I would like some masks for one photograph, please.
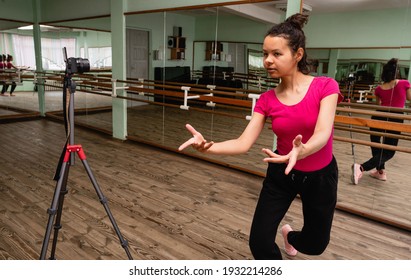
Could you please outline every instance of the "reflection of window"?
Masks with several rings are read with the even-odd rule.
[[[69,57],[75,57],[75,51],[76,39],[72,38],[60,38],[56,39],[48,38],[41,38],[42,52],[42,61],[44,70],[65,70],[66,65],[65,64],[63,54],[63,48],[66,47],[67,55]]]
[[[97,69],[106,68],[111,68],[112,66],[112,52],[111,54],[112,48],[110,47],[89,47],[88,50],[88,58],[90,63],[90,67],[93,68],[99,68]],[[84,48],[81,48],[81,54],[84,55]]]
[[[399,77],[397,78],[402,79],[407,79],[407,78],[409,74],[409,67],[405,66],[401,66],[400,64],[399,69]]]
[[[328,62],[324,62],[323,65],[323,73],[328,73],[329,62],[328,64]]]
[[[35,58],[33,36],[27,36],[5,33],[0,33],[0,49],[2,50],[2,54],[9,54],[13,55],[13,64],[17,66],[24,66],[32,68],[35,68]]]
[[[14,65],[19,66],[29,67],[34,70],[36,69],[36,65],[33,36],[13,34],[1,33],[0,36],[5,43],[4,54],[12,54],[14,59]],[[62,52],[63,47],[66,47],[68,56],[73,56],[75,53],[75,49],[76,39],[72,38],[60,38],[56,39],[46,38],[41,38],[42,52],[42,66],[44,70],[65,70],[65,65]]]
[[[263,64],[263,55],[262,51],[258,51],[250,49],[248,49],[248,74],[252,74],[258,76],[262,76],[262,77],[266,76],[266,71]]]
[[[249,52],[249,66],[252,68],[264,68],[263,65],[263,60],[262,53],[253,52]]]
[[[35,68],[35,64],[34,44],[33,37],[29,36],[15,35],[13,33],[12,38],[12,45],[13,51],[11,52],[15,54],[13,57],[14,61],[13,64],[17,66],[23,66],[33,68]]]

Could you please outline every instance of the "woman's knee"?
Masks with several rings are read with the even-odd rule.
[[[305,249],[303,253],[310,255],[321,255],[326,249],[329,243],[329,238],[325,239],[321,239],[323,240],[317,239],[313,240],[306,243],[307,244]]]

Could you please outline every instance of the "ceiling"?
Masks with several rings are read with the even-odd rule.
[[[308,8],[311,14],[360,11],[371,10],[395,8],[404,8],[411,9],[411,0],[303,0],[304,6]],[[244,7],[248,5],[248,8],[236,8],[232,6],[228,6],[224,9],[220,9],[220,12],[224,12],[241,14],[243,16],[266,22],[273,22],[273,19],[278,19],[274,21],[279,21],[279,15],[283,14],[287,4],[287,0],[274,0],[272,1],[259,3],[240,5],[236,5]],[[29,25],[30,23],[18,21],[9,21],[0,19],[0,30],[12,29],[21,26]],[[203,15],[209,15],[216,12],[214,8],[212,9],[192,10],[184,11],[184,13],[193,15],[196,11],[196,16]],[[283,8],[279,9],[280,4]]]
[[[342,12],[361,11],[394,8],[402,8],[409,7],[411,3],[411,0],[303,0],[304,4],[312,8],[312,13],[321,13]],[[277,4],[283,4],[288,2],[285,0],[275,0],[270,2],[258,4],[270,8],[275,8]]]
[[[312,7],[314,13],[316,12],[320,13],[341,12],[357,11],[372,10],[394,8],[402,8],[407,7],[411,4],[411,0],[305,0],[304,3]]]
[[[345,12],[363,11],[400,8],[411,9],[411,0],[303,0],[303,11],[312,14],[340,13]],[[274,0],[272,1],[248,4],[229,5],[219,9],[219,13],[237,14],[238,15],[266,23],[278,23],[282,21],[287,8],[287,0]],[[212,13],[215,13],[215,9],[204,9],[205,15]],[[194,11],[182,11],[182,13],[190,14]]]

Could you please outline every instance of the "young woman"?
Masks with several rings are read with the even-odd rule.
[[[332,152],[333,125],[337,103],[342,100],[337,82],[331,78],[310,76],[305,51],[305,36],[302,28],[308,19],[307,15],[295,14],[282,23],[274,26],[268,31],[263,43],[264,66],[272,78],[280,78],[281,81],[277,87],[262,94],[257,103],[251,120],[239,138],[217,143],[207,141],[190,125],[185,126],[194,136],[180,146],[178,150],[191,146],[201,152],[213,154],[239,154],[247,152],[255,142],[262,130],[267,118],[271,118],[273,131],[277,136],[277,145],[276,152],[266,148],[262,151],[268,156],[263,160],[269,164],[253,219],[249,242],[251,251],[255,259],[283,259],[280,250],[275,240],[279,225],[295,197],[299,194],[303,204],[304,225],[301,231],[295,231],[288,225],[283,225],[281,232],[284,238],[285,252],[294,257],[298,251],[307,254],[317,255],[322,253],[329,243],[332,220],[336,203],[338,172],[337,164]]]
[[[4,95],[6,84],[5,78],[4,71],[6,68],[6,59],[5,55],[0,54],[0,73],[2,81],[0,83],[2,86],[1,96],[2,95]]]
[[[411,100],[410,82],[407,80],[403,80],[397,79],[398,69],[398,61],[396,58],[392,58],[384,65],[381,77],[383,83],[375,89],[376,104],[387,107],[391,107],[404,108],[406,100]],[[385,163],[392,158],[395,154],[394,150],[383,149],[375,147],[371,147],[372,157],[367,161],[361,164],[355,163],[352,166],[352,183],[357,185],[364,172],[375,168],[376,169],[368,174],[372,177],[386,182],[387,178],[385,167]],[[378,135],[370,135],[370,141],[376,143],[381,143],[394,146],[397,146],[399,139],[390,137],[382,137]],[[372,116],[372,119],[402,123],[404,120],[397,118],[390,118],[378,116]],[[394,131],[372,128],[369,130],[394,134],[401,134],[397,131]],[[390,112],[389,108],[378,110],[384,112]]]
[[[13,65],[12,60],[13,62],[13,58],[11,55],[7,55],[7,58],[4,64],[4,69],[18,69],[17,67]],[[13,93],[16,87],[16,83],[13,81],[11,85],[10,96],[14,96],[14,94]],[[9,85],[5,84],[3,87],[1,94],[3,95],[7,92]],[[5,57],[4,54],[3,57]]]

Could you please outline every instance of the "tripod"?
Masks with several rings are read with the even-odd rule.
[[[353,90],[354,86],[355,78],[353,74],[350,74],[348,78],[349,83],[348,86],[348,93],[347,102],[350,103],[351,103],[351,99],[353,96]],[[351,144],[353,158],[355,164],[355,146],[353,142]],[[350,138],[353,139],[353,135],[351,129],[350,132]],[[350,112],[347,114],[351,117],[352,116],[351,112]],[[349,126],[350,130],[352,127],[351,123]]]
[[[61,220],[65,193],[67,195],[67,183],[70,166],[74,164],[74,153],[77,153],[92,183],[101,203],[102,203],[120,241],[121,245],[124,249],[127,255],[129,260],[133,260],[128,248],[128,242],[124,239],[114,218],[108,206],[107,199],[103,194],[96,180],[86,159],[86,156],[81,145],[74,145],[74,94],[76,85],[74,81],[72,81],[70,71],[66,71],[63,88],[63,96],[65,112],[65,124],[66,132],[68,135],[65,146],[61,155],[59,163],[54,178],[57,182],[51,206],[47,211],[49,215],[48,221],[40,255],[40,259],[43,260],[46,258],[47,250],[54,221],[54,233],[51,251],[50,259],[54,260],[58,237],[58,233],[61,228]]]

